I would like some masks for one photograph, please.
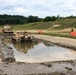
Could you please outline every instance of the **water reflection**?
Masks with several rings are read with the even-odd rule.
[[[31,43],[17,43],[13,42],[13,46],[19,51],[26,53],[27,53],[28,50],[33,49],[34,49],[34,46],[39,44],[43,42],[42,41],[35,41]],[[44,41],[43,43],[44,43],[45,46],[55,46],[49,42],[48,43]]]
[[[22,52],[27,53],[28,50],[33,48],[35,47],[33,46],[38,44],[37,40],[36,42],[28,43],[13,43],[13,45],[17,50]]]

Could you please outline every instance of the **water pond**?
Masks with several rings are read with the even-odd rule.
[[[32,43],[11,43],[13,42],[9,43],[8,41],[8,45],[9,45],[13,48],[14,54],[14,58],[15,56],[16,61],[22,62],[35,63],[42,62],[57,61],[69,60],[73,60],[76,59],[76,51],[71,49],[66,48],[55,45],[49,42],[37,41],[36,41]]]

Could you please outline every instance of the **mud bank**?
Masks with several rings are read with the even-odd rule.
[[[13,51],[11,47],[5,45],[1,40],[0,38],[0,49],[1,57],[3,62],[11,62],[15,61],[15,59],[13,55]]]
[[[62,37],[58,37],[54,36],[56,37],[52,36],[40,35],[34,35],[35,38],[47,41],[52,43],[58,45],[69,48],[76,50],[76,39],[66,38]]]
[[[8,62],[4,62],[0,63],[0,74],[3,75],[76,75],[76,60],[71,60],[69,61],[62,61],[50,62],[36,63],[28,63],[24,62],[26,63],[18,62],[11,62],[13,63]],[[61,43],[63,47],[63,44],[72,46],[76,47],[76,40],[74,39],[64,38],[54,37],[42,35],[34,35],[35,38],[41,39],[52,42],[53,43],[61,44],[59,43]],[[0,51],[2,51],[4,57],[3,58],[9,57],[13,57],[13,53],[11,49],[7,49],[10,47],[6,47],[1,41],[0,39]],[[8,51],[10,54],[8,56]],[[10,50],[11,52],[9,52]]]
[[[0,66],[0,74],[3,75],[76,75],[76,61],[61,61],[63,62],[59,61],[61,62],[55,62],[41,63],[30,63],[32,64],[28,63],[15,62],[13,63],[1,63]]]

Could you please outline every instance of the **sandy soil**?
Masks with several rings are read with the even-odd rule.
[[[28,63],[22,63],[18,62],[10,63],[0,63],[0,74],[3,75],[76,75],[76,61],[64,61],[66,62],[62,61],[64,62],[55,62],[41,63],[30,63],[32,64]]]
[[[68,61],[60,61],[56,62],[58,61],[54,62],[50,62],[36,63],[28,63],[14,62],[1,62],[0,65],[0,75],[76,75],[76,60],[72,60]],[[51,36],[39,35],[34,35],[35,38],[41,39],[49,41],[53,43],[59,43],[64,44],[70,46],[76,47],[76,40],[74,39],[67,38],[55,37]]]
[[[63,46],[71,48],[76,49],[76,39],[67,38],[61,37],[52,36],[40,35],[33,35],[34,37],[40,39],[48,41],[52,43],[53,43]]]

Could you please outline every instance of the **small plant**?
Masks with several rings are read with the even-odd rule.
[[[40,64],[48,67],[52,67],[53,66],[49,63],[42,63]]]
[[[65,69],[73,71],[72,70],[72,68],[66,67],[65,68]]]
[[[47,67],[52,67],[52,65],[50,64],[48,64]]]
[[[35,22],[34,25],[37,25]]]
[[[33,25],[34,24],[30,25],[33,26]]]

